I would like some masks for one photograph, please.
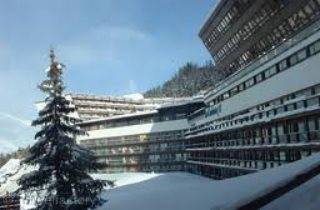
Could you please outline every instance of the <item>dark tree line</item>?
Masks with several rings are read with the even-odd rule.
[[[148,98],[153,97],[186,97],[195,95],[202,91],[207,89],[221,79],[221,75],[218,71],[214,70],[214,66],[213,63],[209,62],[202,66],[189,62],[178,70],[178,72],[169,80],[165,82],[161,85],[157,87],[151,89],[145,92],[144,96]]]

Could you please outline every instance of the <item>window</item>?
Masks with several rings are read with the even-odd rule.
[[[239,92],[244,90],[245,88],[245,84],[243,83],[239,85]]]
[[[286,159],[286,155],[284,151],[282,151],[279,153],[279,157],[280,161],[285,161]]]
[[[268,78],[272,76],[277,73],[277,71],[276,66],[272,66],[272,67],[266,70],[265,73],[265,78]]]
[[[295,93],[292,93],[289,97],[290,100],[297,98],[296,97]]]
[[[304,107],[304,102],[303,101],[299,101],[298,103],[297,101],[297,109],[305,108]]]
[[[297,54],[297,57],[298,61],[302,61],[302,60],[306,59],[307,55],[306,49],[302,49],[304,50],[300,50]]]
[[[278,114],[283,113],[285,110],[283,106],[281,107],[280,107],[276,109],[277,113]]]
[[[223,97],[224,99],[228,99],[230,97],[229,92],[225,92],[227,93],[224,93]]]
[[[250,87],[254,85],[254,79],[252,78],[250,79],[245,82],[245,86],[248,87]]]
[[[310,53],[311,55],[315,54],[320,51],[320,40],[310,46]]]
[[[315,88],[315,94],[320,94],[320,85],[317,86],[313,88]]]
[[[313,95],[312,90],[310,87],[308,90],[307,88],[304,92],[305,96],[308,97]]]
[[[298,61],[298,59],[297,54],[293,54],[295,55],[290,56],[289,61],[291,66],[296,64]]]
[[[282,61],[279,63],[279,71],[283,71],[284,70],[288,67],[287,60],[286,59]]]
[[[262,81],[263,79],[263,77],[261,73],[255,76],[256,83],[258,83]]]
[[[272,101],[272,103],[274,106],[278,106],[282,104],[282,100],[281,99],[277,99],[277,100]]]
[[[312,131],[316,130],[316,121],[313,119],[308,119],[308,127],[310,131]]]
[[[291,105],[287,105],[287,111],[291,111],[295,110],[296,105],[294,104],[289,104]]]
[[[231,96],[232,96],[238,93],[238,87],[233,88],[230,92],[231,94]]]
[[[308,108],[310,106],[314,106],[319,104],[319,99],[317,98],[311,98],[313,99],[309,99],[308,98],[307,103]]]

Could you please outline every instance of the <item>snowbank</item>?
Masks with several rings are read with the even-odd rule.
[[[7,193],[11,193],[17,190],[19,186],[18,185],[17,181],[19,180],[21,176],[34,170],[36,170],[36,166],[32,166],[22,165],[19,159],[10,159],[0,170],[0,196],[2,196],[6,194]]]
[[[0,168],[0,178],[4,177],[4,176],[12,174],[16,172],[20,167],[20,160],[18,159],[10,159],[7,163]]]
[[[17,181],[22,175],[30,172],[36,169],[36,167],[30,166],[22,165],[20,159],[10,159],[4,166],[0,168],[0,196],[6,194],[7,192],[11,193],[18,189]],[[137,183],[148,180],[161,175],[162,174],[150,173],[117,173],[113,174],[91,174],[93,178],[98,179],[113,181],[115,185],[115,187],[119,187],[123,186]]]
[[[113,181],[115,185],[115,187],[119,187],[123,186],[137,183],[142,182],[159,176],[162,174],[150,173],[116,173],[114,174],[92,174],[92,177],[96,179],[106,180]]]

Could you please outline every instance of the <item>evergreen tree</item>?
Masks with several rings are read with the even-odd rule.
[[[30,193],[39,190],[43,197],[37,205],[36,209],[47,210],[81,210],[95,207],[102,204],[103,202],[99,195],[106,183],[100,180],[94,180],[88,173],[88,171],[94,169],[94,161],[92,152],[80,146],[76,143],[75,136],[85,134],[80,128],[74,125],[75,119],[70,117],[70,113],[75,112],[75,107],[70,105],[70,102],[63,96],[64,84],[63,86],[62,76],[64,65],[56,61],[53,50],[50,51],[51,64],[48,69],[47,74],[48,79],[44,81],[39,86],[40,90],[48,95],[45,100],[45,106],[39,113],[38,119],[34,120],[32,126],[41,126],[41,130],[34,136],[38,140],[30,149],[30,155],[23,161],[27,164],[38,165],[39,169],[23,176],[19,181],[21,191]]]

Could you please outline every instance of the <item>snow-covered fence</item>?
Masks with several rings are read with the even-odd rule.
[[[10,195],[6,196],[0,197],[0,210],[19,210],[20,208],[20,196],[16,195]]]

